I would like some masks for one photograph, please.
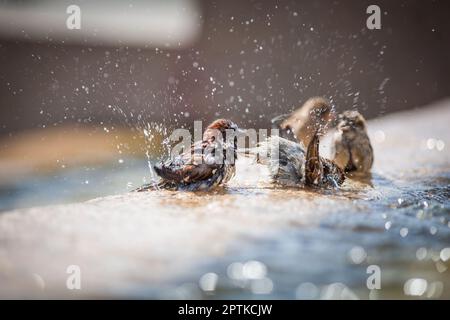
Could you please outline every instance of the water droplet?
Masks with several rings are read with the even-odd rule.
[[[350,250],[348,255],[352,263],[356,264],[360,264],[361,263],[366,259],[367,255],[366,251],[362,247],[358,246],[355,246]]]
[[[445,145],[444,141],[440,140],[439,139],[436,143],[436,149],[439,151],[443,151],[445,147]]]
[[[440,255],[440,259],[445,262],[450,259],[450,248],[445,248],[441,250]]]
[[[308,282],[304,283],[303,283],[298,286],[295,293],[296,299],[302,300],[311,299],[316,299],[319,295],[320,292],[318,287],[312,283]]]
[[[436,140],[432,138],[429,138],[426,143],[428,149],[431,150],[435,148],[436,144]]]
[[[408,234],[408,228],[402,228],[401,227],[400,232],[401,237],[406,237]]]
[[[417,278],[412,278],[414,279],[409,279],[404,285],[404,291],[405,295],[418,296],[422,296],[425,292],[427,288],[427,282],[425,279]]]
[[[329,300],[357,300],[358,296],[351,290],[345,285],[341,283],[334,283],[327,286],[322,290],[321,294],[320,299]]]
[[[419,248],[416,252],[416,257],[418,260],[422,260],[426,259],[427,255],[427,249],[423,247]]]
[[[243,269],[243,274],[246,278],[251,279],[260,279],[265,277],[267,273],[267,267],[262,263],[258,261],[249,261],[244,264]]]
[[[447,270],[447,266],[443,263],[441,261],[437,261],[435,265],[438,272],[441,273],[445,272]]]
[[[244,265],[242,263],[238,262],[233,262],[235,263],[230,264],[227,269],[227,274],[230,279],[239,280],[240,280],[244,279],[243,268]]]
[[[416,215],[417,218],[420,219],[424,219],[426,216],[425,212],[423,211],[425,210],[419,210]]]
[[[430,232],[433,236],[434,235],[437,233],[437,228],[435,226],[431,226],[430,228]]]
[[[45,281],[39,274],[33,273],[32,276],[33,280],[36,285],[40,290],[44,290],[46,286]]]
[[[388,230],[391,228],[392,224],[392,223],[393,222],[389,221],[385,223],[385,229]]]
[[[385,141],[385,133],[381,130],[377,130],[374,134],[374,139],[377,143],[381,143]]]
[[[271,279],[267,278],[264,278],[260,279],[252,280],[250,288],[253,294],[268,294],[272,292],[273,288],[273,283]]]
[[[216,287],[218,280],[218,275],[214,273],[206,273],[200,278],[199,283],[200,288],[204,291],[210,292],[208,291],[214,291]]]
[[[428,298],[439,298],[442,294],[444,287],[443,283],[439,281],[435,281],[437,282],[433,282],[428,285],[427,293],[426,293]]]

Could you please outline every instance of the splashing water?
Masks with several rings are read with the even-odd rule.
[[[151,156],[148,150],[146,150],[145,154],[147,158],[148,167],[150,175],[150,184],[153,185],[154,189],[157,190],[159,189],[158,184],[158,179],[154,170],[153,166],[151,162]]]
[[[163,137],[163,145],[167,154],[170,155],[170,139],[167,137],[168,133],[167,128],[161,124],[152,122],[148,122],[140,113],[136,118],[131,111],[128,115],[121,107],[108,105],[108,108],[122,116],[124,121],[127,126],[140,132],[144,137],[145,145],[143,146],[145,155],[146,156],[148,169],[149,170],[150,180],[149,184],[153,186],[157,191],[159,189],[158,184],[158,178],[154,170],[152,163],[154,157],[151,154],[151,150],[156,148],[156,141],[158,137]],[[130,121],[131,118],[135,118],[135,121]],[[154,134],[157,133],[158,135]],[[144,180],[145,183],[145,177]]]

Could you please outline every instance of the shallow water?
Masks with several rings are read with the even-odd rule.
[[[450,216],[449,185],[450,171],[446,170],[437,176],[422,176],[422,183],[413,186],[407,181],[393,181],[374,173],[371,187],[358,182],[348,181],[340,191],[321,192],[294,190],[279,190],[238,187],[229,189],[228,194],[212,200],[208,206],[220,206],[224,201],[223,209],[235,211],[224,215],[233,217],[237,223],[255,224],[248,229],[255,229],[259,225],[266,230],[260,234],[245,234],[228,248],[225,256],[203,263],[201,267],[183,279],[188,283],[175,290],[175,297],[232,298],[250,299],[260,297],[291,299],[300,298],[360,298],[364,299],[405,298],[404,285],[410,279],[425,279],[428,285],[421,297],[436,298],[449,298],[448,288],[450,284],[448,273],[449,261],[444,261],[439,257],[442,250],[450,245]],[[206,272],[212,272],[218,275],[217,287],[212,295],[198,289],[196,282]],[[381,271],[381,290],[367,290],[367,268],[371,265],[377,265]],[[245,276],[245,265],[255,260],[267,268],[267,276]],[[190,198],[188,202],[197,207],[204,199]],[[238,211],[245,211],[245,217],[239,215]],[[169,291],[166,295],[173,297],[173,292]]]
[[[146,169],[145,161],[126,159],[127,166],[119,170],[113,166],[73,172],[62,180],[38,177],[27,192],[18,185],[16,198],[10,194],[2,199],[10,199],[10,207],[16,202],[34,204],[29,195],[39,189],[38,198],[43,202],[75,201],[64,197],[63,189],[78,199],[116,193],[120,194],[81,203],[3,212],[0,217],[0,295],[4,297],[100,297],[250,299],[255,298],[340,298],[344,299],[423,298],[450,298],[450,250],[450,210],[450,134],[448,127],[450,108],[445,103],[430,109],[400,114],[372,121],[369,125],[376,157],[372,178],[365,181],[350,179],[338,190],[318,191],[274,188],[266,182],[267,174],[265,168],[245,160],[239,160],[236,178],[225,189],[207,193],[182,193],[162,191],[143,193],[123,193],[141,182]],[[82,272],[83,289],[75,292],[65,289],[66,267],[72,264],[80,265]],[[366,284],[369,266],[377,266],[381,273],[381,289],[369,290]],[[438,148],[430,140],[444,142],[444,148]],[[326,139],[322,145],[325,153],[328,145]]]

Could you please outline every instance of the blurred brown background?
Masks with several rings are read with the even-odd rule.
[[[332,98],[338,109],[358,107],[370,118],[388,112],[420,106],[450,95],[450,31],[448,17],[450,2],[413,0],[405,1],[318,0],[314,1],[252,1],[229,0],[225,1],[186,1],[197,13],[199,31],[193,40],[180,46],[157,46],[143,39],[128,45],[125,38],[120,45],[103,44],[101,40],[69,41],[75,31],[67,30],[63,36],[35,39],[24,31],[14,36],[0,35],[0,131],[3,135],[25,129],[74,124],[101,125],[113,123],[132,126],[137,120],[162,122],[166,125],[192,124],[197,119],[210,120],[219,116],[230,117],[243,126],[268,126],[271,117],[290,111],[310,96],[323,95]],[[366,8],[371,4],[380,5],[382,12],[382,29],[371,31],[366,28]],[[108,105],[120,107],[128,117],[108,109]],[[133,15],[124,14],[125,25],[133,23]],[[121,1],[124,6],[143,1]],[[26,5],[40,1],[20,1]],[[161,2],[149,1],[148,6]],[[63,10],[62,19],[67,16]]]

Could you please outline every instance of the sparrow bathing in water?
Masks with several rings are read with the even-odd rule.
[[[344,182],[345,178],[345,174],[343,170],[334,162],[326,158],[320,157],[319,152],[319,135],[316,133],[308,146],[306,155],[305,172],[305,181],[307,185],[318,186],[327,186],[338,187]]]
[[[319,136],[316,131],[306,151],[302,144],[277,136],[272,136],[261,142],[254,148],[249,149],[245,155],[251,155],[256,156],[256,162],[267,166],[268,168],[272,183],[283,186],[292,187],[301,187],[305,186],[322,187],[338,187],[344,182],[345,178],[344,171],[340,168],[332,161],[324,158],[319,155]]]
[[[370,172],[374,159],[373,150],[367,132],[366,120],[364,118],[358,111],[346,111],[339,115],[338,120],[337,130],[333,137],[332,152],[333,159],[336,164],[346,172],[351,173],[366,174]]]
[[[335,112],[329,101],[322,97],[314,97],[307,100],[302,107],[293,112],[289,117],[281,122],[279,126],[281,130],[281,136],[294,141],[298,141],[302,142],[304,146],[308,146],[316,133],[323,135],[331,124],[335,119]],[[272,122],[277,121],[281,117],[276,117]]]
[[[241,131],[236,124],[229,120],[223,119],[218,119],[210,124],[204,132],[202,140],[192,144],[190,150],[174,158],[154,166],[154,170],[161,179],[156,186],[151,184],[147,184],[136,190],[138,192],[156,188],[174,190],[182,190],[189,191],[206,190],[226,183],[235,175],[235,166],[237,141],[236,135]]]

